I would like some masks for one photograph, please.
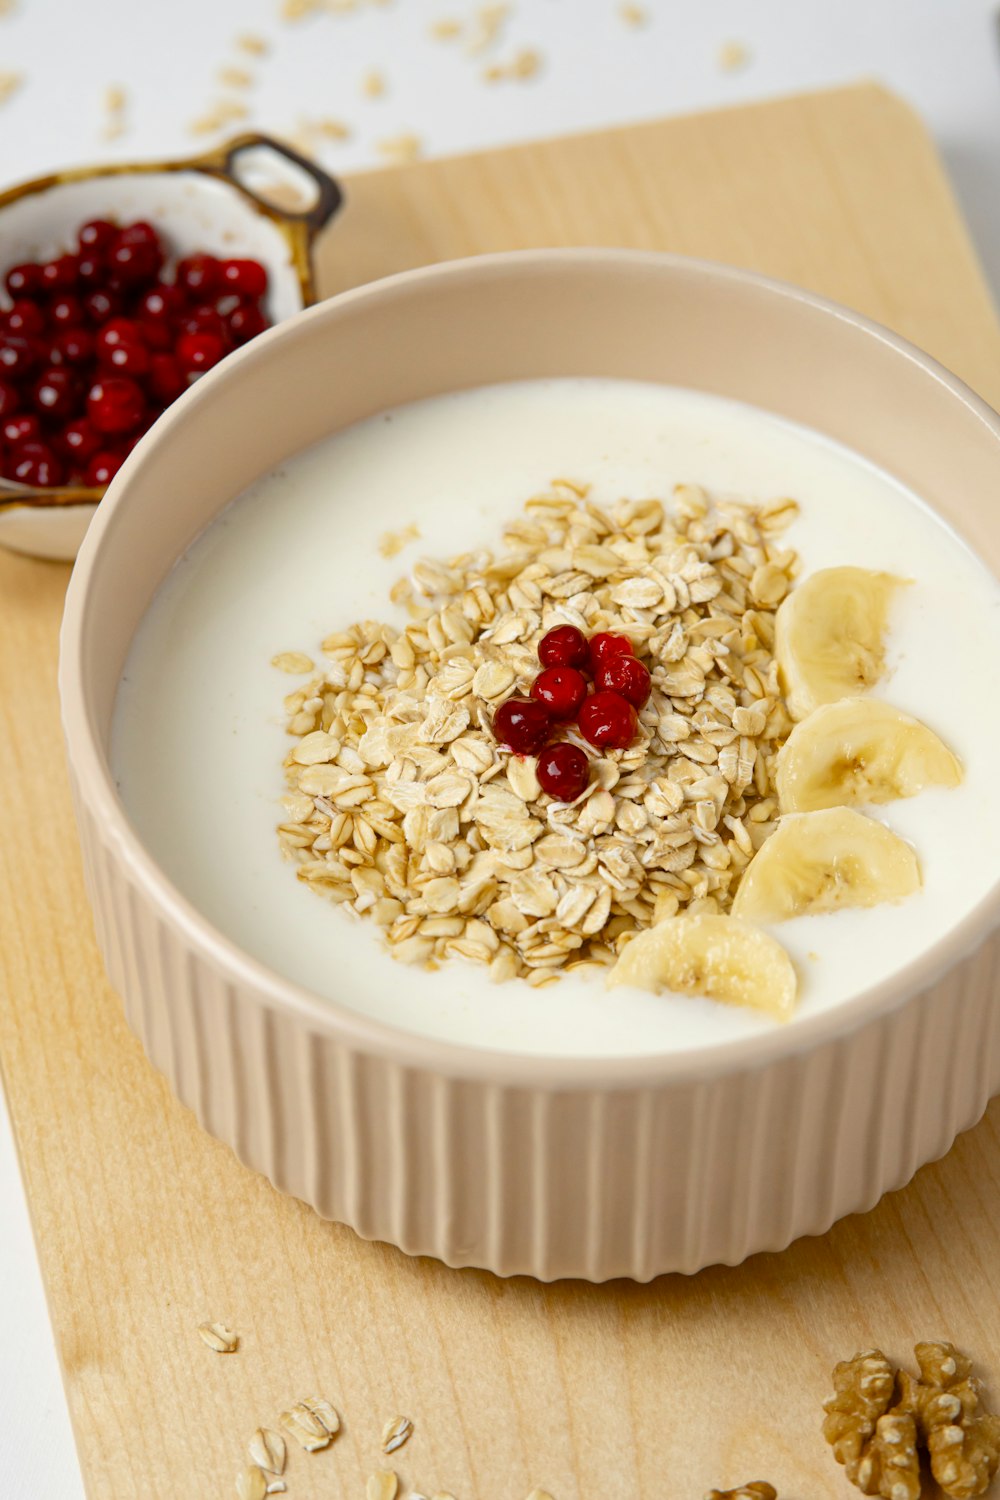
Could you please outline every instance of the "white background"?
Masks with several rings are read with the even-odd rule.
[[[279,0],[86,0],[0,0],[0,73],[23,74],[21,87],[0,108],[0,186],[75,161],[185,154],[219,137],[191,135],[190,125],[224,99],[242,98],[251,113],[245,124],[292,136],[307,122],[332,117],[351,127],[351,139],[323,146],[322,159],[333,171],[367,167],[384,160],[379,143],[403,134],[418,136],[429,155],[716,106],[865,78],[880,79],[918,107],[937,139],[993,284],[1000,289],[1000,32],[993,0],[643,0],[648,24],[635,30],[624,24],[617,0],[515,0],[499,37],[486,55],[469,56],[462,41],[432,40],[428,28],[443,17],[471,23],[481,0],[361,0],[344,15],[316,14],[290,25],[279,20]],[[82,1490],[9,1129],[0,1111],[0,1458],[0,1495],[5,1500],[80,1500]],[[483,67],[530,48],[541,54],[542,68],[530,81],[483,82]],[[126,89],[125,133],[107,142],[104,90],[112,84]],[[257,82],[241,94],[218,85],[217,70],[227,65],[249,66]],[[272,45],[264,59],[240,57],[233,40],[242,31],[256,31]],[[728,42],[741,42],[749,51],[745,66],[732,72],[720,66],[720,50]],[[366,97],[362,79],[374,68],[386,79],[382,97]]]

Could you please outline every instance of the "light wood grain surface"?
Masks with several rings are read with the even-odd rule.
[[[277,1193],[201,1132],[146,1063],[102,975],[85,900],[63,764],[55,685],[57,631],[67,569],[0,554],[0,1053],[89,1497],[102,1500],[230,1496],[251,1431],[301,1393],[324,1392],[344,1415],[344,1433],[327,1453],[291,1453],[287,1492],[297,1500],[362,1499],[384,1419],[405,1412],[417,1431],[394,1459],[407,1491],[451,1490],[458,1500],[521,1500],[536,1483],[560,1500],[697,1500],[708,1486],[768,1477],[787,1500],[852,1494],[818,1436],[818,1416],[833,1361],[875,1341],[901,1359],[919,1337],[948,1336],[977,1354],[1000,1399],[1000,1106],[905,1190],[818,1240],[732,1268],[638,1286],[541,1285],[446,1269],[358,1239]],[[763,106],[353,178],[346,215],[322,249],[323,286],[329,292],[414,264],[497,248],[590,243],[659,247],[756,267],[840,299],[886,322],[937,355],[994,402],[1000,401],[1000,338],[993,308],[939,164],[917,120],[898,102],[870,86]],[[198,1340],[196,1325],[211,1317],[241,1331],[240,1352],[218,1357]]]

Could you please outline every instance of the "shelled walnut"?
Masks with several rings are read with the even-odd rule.
[[[919,1343],[914,1351],[922,1377],[918,1380],[905,1370],[896,1371],[880,1350],[870,1350],[834,1367],[835,1395],[825,1403],[824,1435],[851,1481],[866,1495],[878,1495],[884,1500],[920,1500],[920,1448],[927,1450],[933,1476],[949,1500],[971,1500],[984,1493],[1000,1466],[1000,1419],[983,1409],[981,1384],[971,1373],[971,1361],[948,1343]]]
[[[889,1411],[895,1396],[895,1373],[886,1356],[877,1348],[855,1355],[851,1360],[838,1363],[833,1372],[835,1395],[825,1403],[824,1436],[831,1446],[837,1461],[844,1465],[848,1479],[868,1494],[883,1493],[877,1486],[871,1487],[874,1469],[872,1450],[877,1438],[878,1423]]]
[[[932,1474],[950,1500],[969,1500],[984,1493],[1000,1466],[1000,1418],[982,1408],[982,1383],[971,1373],[972,1361],[949,1343],[922,1342],[916,1345],[915,1354],[921,1374],[920,1384],[915,1383],[918,1418],[922,1437],[929,1454]]]
[[[886,1500],[919,1500],[921,1492],[920,1461],[917,1423],[913,1410],[907,1408],[905,1397],[877,1421],[875,1434],[859,1464],[856,1482],[864,1494],[881,1496]]]

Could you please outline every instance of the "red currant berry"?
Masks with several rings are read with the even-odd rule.
[[[4,380],[0,380],[0,421],[4,421],[16,412],[20,405],[20,396],[15,386]]]
[[[101,440],[99,435],[85,418],[76,418],[65,425],[58,435],[57,440],[60,449],[66,456],[80,465],[84,464],[97,452]]]
[[[87,363],[94,357],[95,343],[93,334],[85,326],[69,327],[59,333],[50,349],[50,362],[56,364],[63,363],[75,366]]]
[[[203,297],[212,293],[220,287],[220,271],[218,259],[208,255],[193,255],[182,259],[178,262],[176,270],[176,284],[188,295],[194,297]]]
[[[70,293],[65,293],[56,297],[49,305],[49,317],[55,328],[64,328],[78,325],[83,319],[83,307],[78,297]]]
[[[185,332],[176,344],[176,356],[181,367],[192,373],[200,373],[214,366],[223,357],[225,350],[221,339],[216,334],[205,332]]]
[[[14,334],[0,334],[0,377],[4,377],[17,383],[22,380],[40,363],[43,356],[43,347],[36,339]]]
[[[628,700],[637,709],[641,709],[649,699],[651,688],[650,673],[644,664],[633,656],[607,654],[599,664],[595,676],[596,684],[599,689],[613,692]]]
[[[227,326],[231,338],[236,345],[244,344],[264,331],[270,326],[267,319],[257,306],[250,304],[242,304],[235,307],[227,318]]]
[[[139,301],[135,314],[142,324],[161,322],[167,322],[179,316],[183,306],[183,297],[176,287],[159,283],[145,292]]]
[[[98,254],[106,251],[117,237],[119,232],[116,226],[107,220],[95,219],[82,225],[78,232],[78,243],[80,250]]]
[[[589,653],[587,639],[579,629],[572,625],[563,625],[555,628],[543,636],[538,645],[538,654],[540,662],[546,667],[567,666],[579,668],[587,666],[589,662]]]
[[[551,717],[557,721],[565,721],[575,717],[587,694],[587,681],[576,668],[567,666],[554,666],[544,669],[535,680],[531,688],[531,696],[546,706]]]
[[[215,308],[208,303],[197,307],[189,314],[180,320],[179,326],[182,333],[189,334],[208,333],[217,338],[225,346],[228,337],[228,333],[225,321]]]
[[[86,253],[79,256],[77,265],[78,283],[83,289],[94,289],[102,283],[107,273],[107,269],[104,261],[93,254]]]
[[[57,486],[63,482],[64,468],[47,444],[31,441],[20,444],[12,457],[12,469],[13,477],[22,483],[36,487],[49,488]]]
[[[103,355],[101,363],[104,368],[139,379],[143,378],[148,372],[150,367],[150,355],[142,343],[127,341],[113,347]]]
[[[224,290],[231,291],[248,298],[260,298],[266,293],[268,282],[267,270],[259,262],[251,259],[232,259],[221,262],[220,271],[221,284]]]
[[[624,698],[610,691],[599,691],[586,700],[579,714],[579,727],[585,738],[596,747],[603,749],[623,749],[630,745],[636,734],[637,718],[634,706]]]
[[[41,426],[39,417],[31,412],[7,417],[0,426],[0,434],[7,445],[13,448],[25,441],[31,442],[39,439],[41,435]]]
[[[519,755],[535,754],[544,745],[550,730],[550,717],[543,704],[533,699],[512,698],[505,701],[496,711],[493,722],[494,733],[498,741]]]
[[[107,263],[112,275],[117,275],[126,286],[137,286],[153,281],[160,269],[163,257],[159,247],[145,240],[136,241],[125,238],[127,231],[123,231],[108,253]]]
[[[537,765],[537,777],[542,790],[557,801],[572,802],[585,791],[589,781],[589,760],[581,748],[567,742],[560,742],[545,747],[539,755]]]
[[[5,325],[8,332],[32,338],[42,333],[45,327],[45,316],[38,304],[27,299],[17,299],[6,315]]]
[[[117,234],[116,242],[121,243],[150,245],[158,251],[162,253],[162,248],[158,233],[152,224],[147,221],[134,221],[123,227]]]
[[[594,634],[589,643],[589,649],[592,669],[595,673],[604,657],[608,655],[631,655],[633,651],[632,644],[628,637],[605,632]]]
[[[76,286],[78,274],[76,256],[65,254],[49,262],[42,264],[40,268],[40,279],[42,289],[49,292],[57,292],[71,290]]]
[[[126,317],[116,316],[105,322],[96,335],[96,354],[101,358],[115,348],[127,343],[142,343],[142,330],[140,324],[134,320]]]
[[[85,481],[88,486],[96,488],[108,485],[124,461],[125,455],[111,450],[103,450],[94,455],[90,460],[85,471]]]
[[[187,379],[173,355],[162,353],[154,353],[151,359],[148,385],[152,394],[165,405],[170,404],[186,389]]]
[[[120,313],[123,305],[122,300],[116,291],[109,289],[106,285],[88,292],[83,299],[84,308],[88,317],[94,324],[102,325]]]
[[[115,375],[100,378],[91,388],[87,400],[87,414],[94,427],[103,434],[120,434],[134,431],[145,414],[145,399],[139,386],[131,378]]]
[[[63,421],[74,415],[80,402],[81,391],[78,379],[73,373],[63,368],[50,367],[41,374],[33,389],[32,398],[36,410],[44,416]]]
[[[32,298],[40,294],[42,290],[41,267],[34,263],[24,263],[10,267],[5,277],[5,288],[13,299]]]

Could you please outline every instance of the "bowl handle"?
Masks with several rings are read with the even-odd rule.
[[[235,137],[216,150],[208,153],[190,164],[225,177],[269,213],[306,226],[311,236],[317,234],[331,219],[343,202],[343,194],[338,182],[313,161],[302,155],[283,142],[264,134],[253,132]],[[317,190],[316,200],[310,208],[299,211],[284,208],[261,197],[247,181],[241,171],[240,158],[246,151],[263,149],[271,152],[311,178]]]

